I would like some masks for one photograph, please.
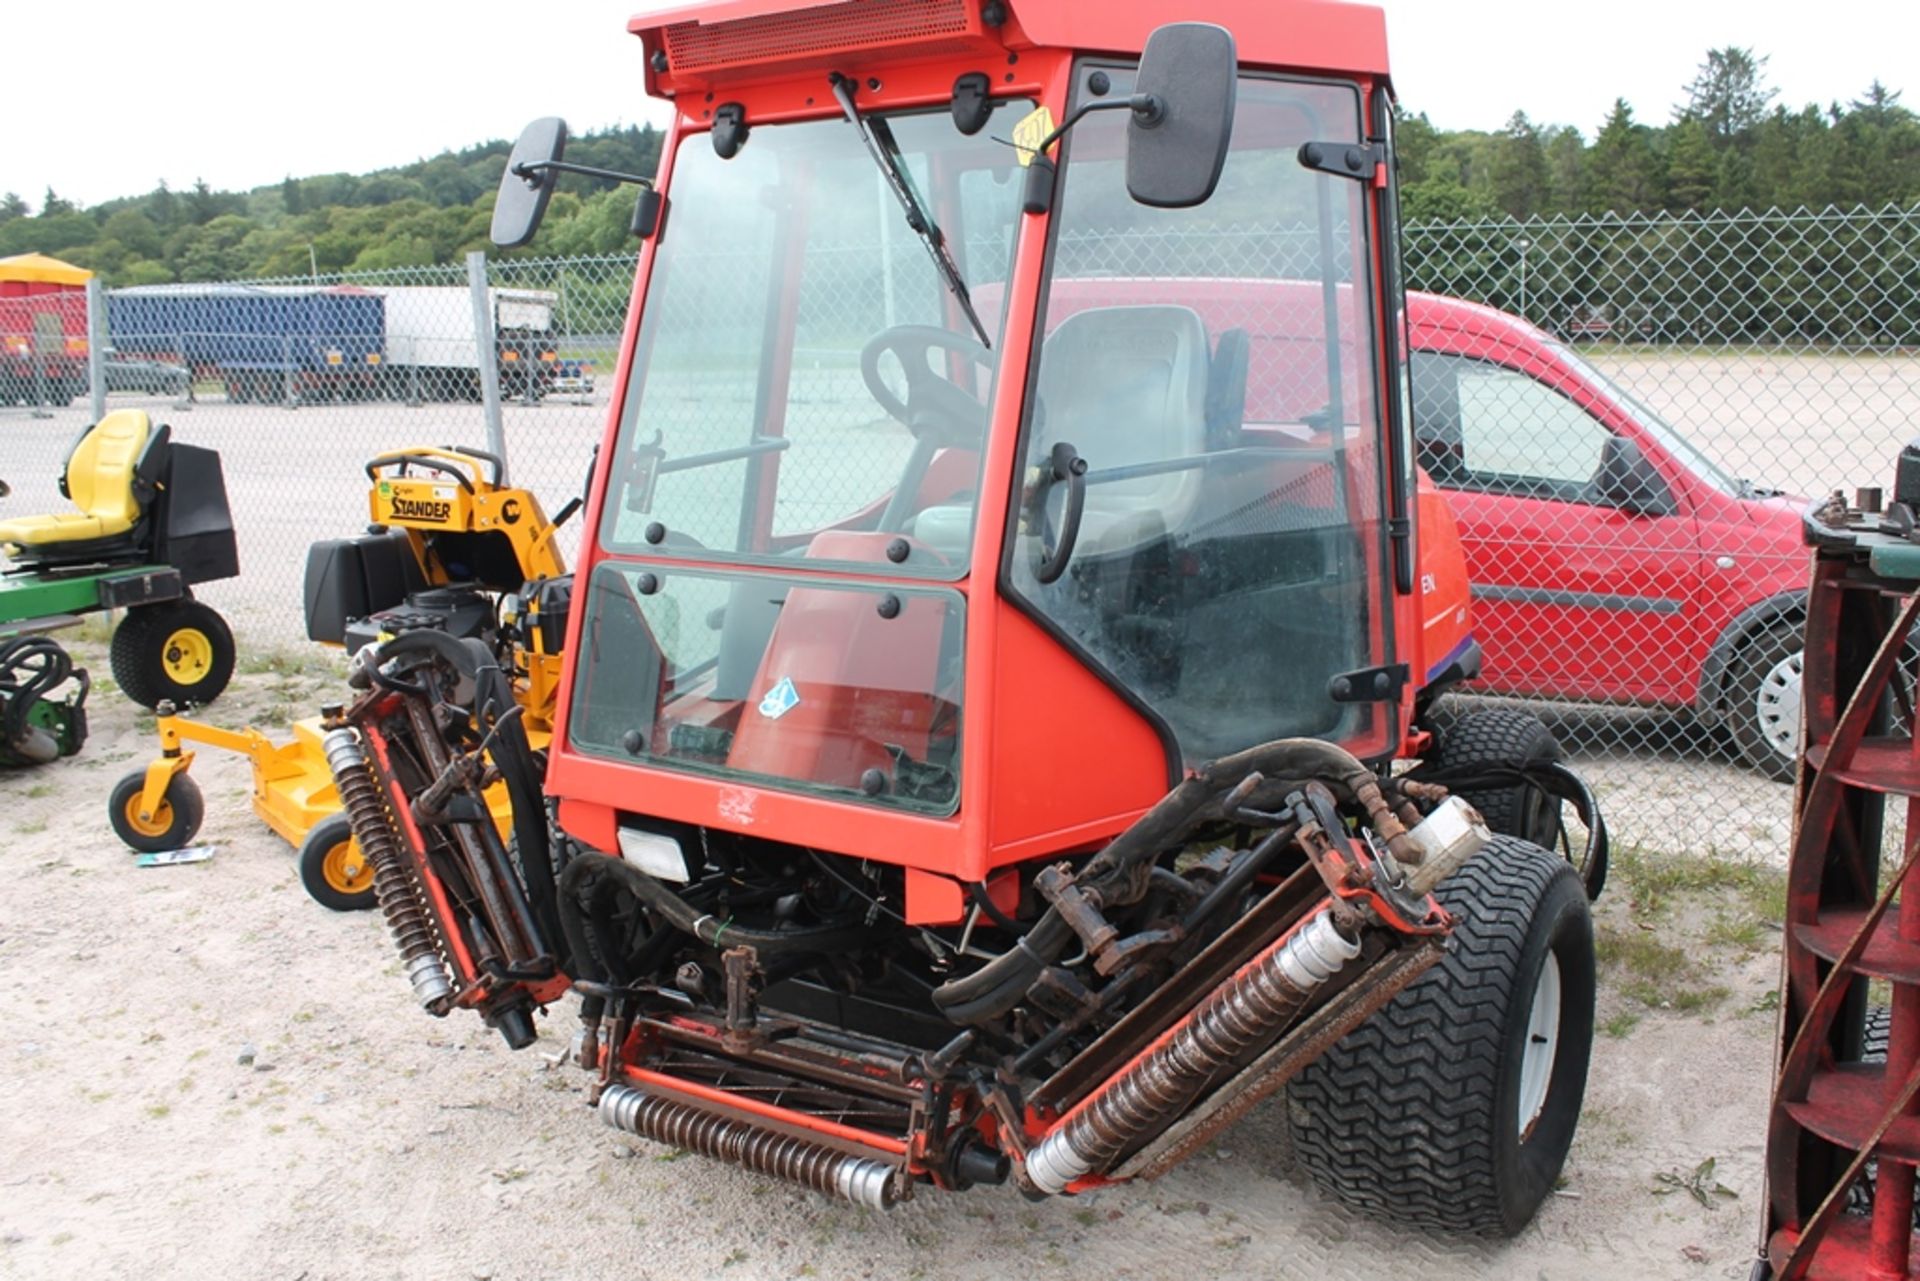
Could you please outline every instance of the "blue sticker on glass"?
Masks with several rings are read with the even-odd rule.
[[[763,697],[758,706],[759,713],[770,719],[778,719],[798,706],[801,700],[790,678],[783,678]]]

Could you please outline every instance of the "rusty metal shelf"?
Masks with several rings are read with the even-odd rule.
[[[1861,742],[1853,761],[1846,767],[1832,771],[1832,776],[1845,783],[1883,794],[1913,797],[1920,797],[1920,760],[1913,755],[1913,745],[1907,738],[1869,738]],[[1826,744],[1809,746],[1806,753],[1809,763],[1816,769],[1824,768],[1827,751]]]
[[[1836,1221],[1825,1235],[1827,1249],[1815,1255],[1803,1277],[1805,1281],[1860,1281],[1858,1261],[1868,1256],[1870,1244],[1870,1221],[1863,1217],[1845,1216]],[[1777,1275],[1799,1240],[1798,1233],[1789,1228],[1775,1231],[1768,1243],[1768,1258]],[[1910,1251],[1910,1258],[1920,1262],[1920,1238],[1916,1238],[1915,1248]],[[1908,1273],[1909,1281],[1920,1281],[1920,1272],[1910,1266]]]
[[[1899,983],[1920,985],[1920,944],[1897,938],[1900,905],[1896,904],[1883,916],[1854,968],[1858,973]],[[1791,927],[1795,939],[1815,955],[1829,962],[1837,961],[1868,915],[1867,908],[1855,909],[1827,909],[1815,921],[1797,923]]]
[[[1785,1100],[1782,1105],[1800,1126],[1842,1147],[1857,1151],[1865,1146],[1878,1120],[1886,1083],[1883,1063],[1848,1063],[1814,1074],[1804,1101]],[[1897,1119],[1875,1151],[1880,1158],[1920,1166],[1920,1115]]]

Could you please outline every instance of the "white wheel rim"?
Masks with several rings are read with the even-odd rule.
[[[1557,1048],[1561,1016],[1561,976],[1556,957],[1549,951],[1534,990],[1521,1060],[1517,1113],[1521,1142],[1526,1141],[1543,1110],[1548,1095]]]
[[[1801,718],[1802,654],[1796,651],[1775,664],[1763,677],[1756,696],[1754,712],[1762,738],[1773,751],[1786,758],[1792,758],[1798,752]]]

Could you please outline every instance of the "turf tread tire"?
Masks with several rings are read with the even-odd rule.
[[[188,599],[157,605],[142,606],[131,609],[115,630],[109,645],[110,666],[116,683],[131,700],[152,711],[164,700],[180,708],[205,705],[217,698],[231,680],[236,660],[236,646],[228,625],[218,612],[197,600]],[[192,686],[182,685],[166,673],[160,646],[173,631],[186,627],[196,628],[207,637],[212,651],[208,675]]]
[[[1434,763],[1437,769],[1503,764],[1526,766],[1560,761],[1564,754],[1553,732],[1534,714],[1514,708],[1481,708],[1457,716],[1440,735]],[[1521,786],[1458,790],[1459,796],[1477,809],[1492,831],[1550,848],[1557,839],[1558,802],[1542,799],[1531,787]],[[1555,819],[1550,826],[1545,819],[1550,813]]]
[[[1459,919],[1452,949],[1438,964],[1294,1079],[1287,1089],[1287,1110],[1296,1156],[1320,1188],[1349,1206],[1403,1225],[1453,1233],[1511,1236],[1523,1228],[1552,1187],[1565,1161],[1584,1091],[1593,1032],[1594,977],[1591,921],[1583,888],[1571,867],[1551,853],[1510,837],[1500,837],[1440,887],[1438,897]],[[1549,1095],[1531,1138],[1522,1145],[1517,1132],[1518,1042],[1524,1038],[1535,979],[1550,944],[1562,968],[1562,1022]]]

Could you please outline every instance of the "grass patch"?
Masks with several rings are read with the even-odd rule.
[[[1623,1010],[1612,1015],[1600,1024],[1600,1031],[1604,1036],[1614,1039],[1625,1039],[1638,1025],[1643,1017],[1633,1010]]]
[[[1786,886],[1784,870],[1755,863],[1689,856],[1655,854],[1635,845],[1613,850],[1610,875],[1625,892],[1631,913],[1651,920],[1664,916],[1681,896],[1704,895],[1737,901],[1760,922],[1784,922],[1786,903]]]
[[[1690,952],[1636,928],[1622,929],[1604,925],[1596,930],[1595,947],[1597,959],[1606,970],[1612,971],[1619,993],[1648,1008],[1696,1013],[1716,1007],[1730,995],[1728,987],[1707,981],[1710,976]]]

